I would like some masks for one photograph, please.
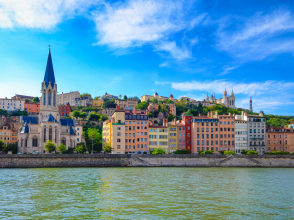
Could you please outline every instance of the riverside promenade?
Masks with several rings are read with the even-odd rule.
[[[294,168],[294,155],[183,155],[166,155],[168,154],[160,155],[122,155],[106,154],[108,155],[96,154],[92,155],[86,154],[59,154],[41,154],[39,155],[0,155],[2,168],[31,168],[54,167],[281,167],[286,168],[284,167]]]

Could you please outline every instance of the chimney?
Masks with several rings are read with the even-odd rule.
[[[282,123],[281,128],[282,132],[284,132],[284,125]]]
[[[229,112],[229,116],[231,116],[231,112]]]
[[[137,114],[136,109],[136,107],[134,107],[133,111],[133,115],[136,115]]]
[[[244,111],[243,112],[242,110],[241,115],[244,116]],[[243,118],[243,117],[242,116],[242,118]]]
[[[290,131],[293,132],[293,125],[290,126]]]
[[[218,111],[216,111],[215,114],[215,118],[218,118]]]
[[[270,127],[270,131],[273,132],[273,125],[271,123]]]

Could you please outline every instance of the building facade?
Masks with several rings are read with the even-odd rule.
[[[110,118],[114,113],[115,112],[115,108],[103,108],[101,113],[105,116],[109,117]]]
[[[76,98],[80,98],[80,93],[77,91],[73,91],[75,92],[63,93],[62,91],[62,94],[56,96],[57,100],[57,104],[60,105],[67,105],[68,103],[72,106],[75,106],[75,100]]]
[[[168,130],[167,126],[161,126],[153,125],[149,125],[149,145],[150,151],[152,151],[157,148],[161,148],[164,149],[168,154]]]
[[[138,100],[120,100],[116,99],[115,102],[116,106],[117,105],[122,109],[128,108],[132,108],[132,109],[138,105]]]
[[[101,98],[98,99],[94,100],[93,99],[92,106],[95,108],[101,108],[103,106],[104,102],[105,101]]]
[[[7,124],[0,127],[0,139],[3,140],[6,146],[13,143],[17,143],[18,141],[18,130],[14,128],[14,126],[10,124]]]
[[[259,154],[263,154],[261,153],[266,152],[266,123],[264,115],[263,117],[263,112],[259,112],[261,113],[258,115],[250,115],[246,116],[248,117],[247,125],[248,124],[247,128],[248,140],[248,150],[253,150],[258,151]]]
[[[91,106],[92,100],[90,96],[86,96],[86,97],[75,98],[75,105],[76,107],[80,106],[87,107]]]
[[[152,95],[144,95],[141,97],[141,101],[143,101],[147,102],[149,99],[150,101],[154,98],[155,98],[159,101],[167,100],[176,101],[176,98],[175,100],[172,94],[168,97],[160,96],[159,96],[157,92],[156,92]]]
[[[281,127],[272,127],[274,126],[268,127],[266,129],[266,143],[267,147],[266,151],[268,152],[277,151],[281,151],[293,153],[294,151],[294,134],[293,127],[289,128],[282,125]]]
[[[32,103],[34,97],[33,96],[29,96],[16,94],[16,95],[11,98],[12,99],[25,101],[25,99],[29,99]]]
[[[71,111],[71,108],[69,103],[66,104],[68,105],[59,105],[58,107],[59,111],[59,115],[62,116],[69,116]]]
[[[10,99],[4,98],[6,99],[0,99],[0,109],[7,110],[7,112],[18,111],[16,110],[24,111],[25,107],[25,102],[24,100]]]
[[[18,141],[19,151],[23,153],[33,153],[35,152],[42,153],[46,152],[44,147],[48,139],[58,146],[62,143],[66,146],[66,150],[69,147],[75,147],[77,142],[77,138],[75,130],[75,124],[74,120],[70,119],[60,119],[56,97],[57,93],[57,85],[55,79],[51,55],[50,49],[49,52],[45,74],[44,79],[41,86],[42,96],[40,100],[40,112],[38,116],[21,116],[20,120],[21,124],[19,131],[19,139]]]
[[[27,114],[32,114],[34,115],[39,114],[40,110],[40,103],[36,103],[30,102],[32,103],[25,103],[25,110],[29,113]]]
[[[178,148],[178,126],[175,124],[170,124],[168,127],[168,153],[171,153],[177,150]]]

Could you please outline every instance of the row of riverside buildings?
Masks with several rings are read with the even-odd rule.
[[[242,150],[254,150],[262,154],[266,152],[277,151],[294,152],[294,138],[293,125],[286,127],[266,127],[266,122],[262,111],[259,115],[248,115],[244,112],[240,115],[220,115],[216,112],[214,115],[211,111],[207,116],[191,116],[183,114],[181,120],[169,122],[165,118],[161,126],[153,124],[148,117],[148,110],[142,111],[135,108],[132,110],[124,110],[118,106],[109,119],[103,123],[103,136],[102,140],[103,144],[109,143],[113,149],[112,154],[148,154],[156,148],[163,148],[167,153],[171,153],[178,149],[182,149],[189,150],[192,154],[196,154],[201,150],[213,150],[216,154],[220,151],[233,151],[240,154]]]

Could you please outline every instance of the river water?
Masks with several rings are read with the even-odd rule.
[[[274,168],[42,168],[38,169],[0,169],[0,219],[180,219],[211,219],[215,218],[222,219],[294,219],[294,169]]]

